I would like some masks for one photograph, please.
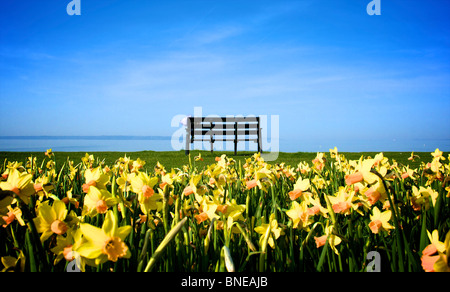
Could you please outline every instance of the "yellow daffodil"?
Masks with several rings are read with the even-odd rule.
[[[430,206],[430,198],[433,205],[433,207],[436,203],[437,198],[439,195],[439,193],[435,191],[430,187],[424,188],[426,187],[420,186],[418,189],[415,185],[412,188],[412,194],[411,203],[413,207],[413,209],[417,211],[421,209],[422,207],[426,210],[428,210]]]
[[[19,172],[24,172],[25,170],[25,169],[22,162],[17,162],[18,161],[14,162],[8,162],[6,168],[6,170],[2,173],[2,177],[3,179],[7,179],[9,174],[15,171],[16,170],[21,171]]]
[[[144,166],[147,163],[139,158],[136,159],[138,160],[133,161],[132,164],[131,172],[137,172],[141,170]]]
[[[302,179],[300,176],[299,178],[293,187],[293,191],[291,191],[289,192],[289,196],[291,200],[295,200],[301,196],[302,196],[303,192],[304,192],[310,188],[310,180],[308,179]]]
[[[86,183],[81,187],[86,194],[89,190],[90,186],[93,186],[99,189],[106,189],[106,185],[109,181],[109,176],[103,173],[103,171],[101,167],[100,166],[93,169],[87,169],[84,174]]]
[[[394,228],[393,226],[389,224],[389,220],[391,219],[392,214],[393,213],[389,210],[382,212],[375,206],[372,210],[373,214],[373,215],[370,216],[371,222],[369,223],[369,227],[373,233],[377,234],[378,232],[382,230],[390,232],[389,231],[389,230]]]
[[[25,270],[26,258],[23,252],[21,250],[18,258],[17,258],[10,256],[5,256],[1,258],[1,263],[2,263],[4,267],[1,271],[2,272],[6,272],[15,271],[24,272]]]
[[[138,200],[140,204],[141,209],[144,214],[148,214],[149,210],[158,210],[162,207],[162,203],[163,195],[159,193],[155,193],[153,188],[159,181],[158,177],[151,177],[144,172],[140,172],[137,176],[134,172],[131,176],[131,190],[138,195]]]
[[[54,171],[50,172],[45,175],[38,177],[35,181],[34,186],[33,184],[36,193],[40,200],[43,200],[44,197],[48,197],[50,191],[54,189],[52,182],[53,175],[51,174],[55,172]]]
[[[189,184],[184,188],[183,193],[184,196],[188,196],[192,194],[193,193],[196,199],[200,204],[203,200],[203,196],[208,190],[206,186],[201,183],[202,178],[202,174],[193,174],[190,180],[189,179]]]
[[[10,213],[10,205],[14,200],[14,198],[7,193],[0,190],[0,197],[1,195],[2,199],[0,199],[0,225],[7,224],[9,223],[7,221],[10,216],[9,211]]]
[[[313,165],[314,163],[314,168],[319,171],[322,170],[325,165],[326,158],[324,153],[317,153],[316,158],[312,160]]]
[[[339,255],[339,252],[336,247],[338,245],[342,242],[341,238],[333,233],[334,226],[332,224],[331,226],[327,226],[325,229],[325,234],[319,237],[314,237],[316,245],[317,249],[318,248],[325,245],[325,244],[328,239],[328,243],[331,248],[335,253],[335,254]]]
[[[414,152],[412,152],[410,157],[407,159],[414,162],[416,158],[417,159],[421,159],[420,158],[419,156],[414,154]]]
[[[444,253],[446,248],[445,244],[439,240],[439,236],[438,231],[436,228],[431,234],[427,229],[427,234],[430,241],[432,245],[434,245],[437,251],[441,253]]]
[[[304,162],[300,162],[297,167],[296,170],[297,171],[301,173],[302,174],[306,174],[310,172],[311,170],[311,169],[308,163]]]
[[[329,186],[329,181],[327,181],[323,178],[318,175],[315,175],[311,181],[312,185],[313,185],[319,190],[323,189],[327,187],[328,184]]]
[[[268,191],[268,187],[272,184],[275,179],[273,174],[268,168],[264,167],[255,172],[254,179],[246,182],[246,185],[247,189],[252,189],[253,187],[257,186],[266,193]]]
[[[402,173],[401,178],[404,179],[411,178],[413,180],[417,179],[414,177],[415,171],[415,170],[409,168],[409,167],[408,165],[405,169],[404,167]]]
[[[131,177],[130,173],[126,170],[126,171],[121,172],[120,176],[116,179],[117,184],[121,192],[126,192],[130,190],[131,188]]]
[[[85,166],[85,167],[90,168],[91,168],[93,164],[95,159],[94,160],[94,156],[87,153],[86,153],[84,157],[81,158],[82,161]]]
[[[264,245],[264,241],[267,240],[267,242],[271,247],[273,249],[275,248],[275,244],[274,240],[278,239],[283,233],[282,228],[279,227],[278,224],[277,220],[275,218],[275,214],[271,214],[269,218],[269,223],[264,223],[254,229],[257,233],[261,234],[261,236],[259,242],[261,248],[265,249]],[[268,238],[265,237],[268,236]]]
[[[52,151],[52,149],[47,149],[45,153],[45,155],[49,157],[50,158],[54,155]]]
[[[441,151],[437,148],[433,153],[430,154],[435,158],[433,159],[441,160],[445,160],[445,157],[443,156],[443,152]]]
[[[78,247],[83,243],[81,239],[82,235],[81,229],[75,229],[71,228],[66,232],[66,236],[60,235],[56,236],[56,246],[50,250],[56,255],[54,262],[55,265],[64,258],[68,261],[71,261],[75,259],[75,252]]]
[[[437,272],[450,272],[450,230],[445,237],[444,246],[444,250],[441,251],[440,252],[438,248],[439,259],[434,263],[434,270]]]
[[[35,190],[32,181],[32,175],[24,172],[19,172],[16,168],[12,172],[8,174],[8,178],[6,182],[0,182],[0,189],[6,191],[11,191],[15,193],[24,203],[29,204],[29,197],[35,193]]]
[[[219,211],[226,217],[232,217],[234,221],[239,220],[244,220],[243,216],[241,215],[244,213],[246,206],[242,204],[237,204],[236,200],[232,198],[231,202],[227,201],[225,205],[221,205],[222,207]]]
[[[310,215],[314,215],[321,214],[323,217],[328,218],[328,209],[323,207],[320,201],[320,198],[312,196],[308,196],[306,199],[308,203],[314,205],[308,209],[308,211]]]
[[[201,155],[201,153],[199,153],[199,155],[194,157],[194,160],[197,161],[204,161],[204,160]]]
[[[43,201],[39,206],[37,210],[37,217],[33,219],[35,225],[38,233],[42,233],[40,239],[43,243],[47,239],[53,234],[61,235],[66,233],[69,228],[68,224],[65,220],[68,212],[65,204],[61,201],[54,201],[52,206],[49,205],[49,201]]]
[[[371,170],[376,161],[375,159],[368,159],[362,160],[362,158],[361,158],[357,167],[357,171],[351,174],[349,174],[345,176],[345,180],[347,185],[351,185],[364,180],[366,183],[371,184],[375,182],[379,177],[373,173],[372,174]]]
[[[119,203],[118,202],[117,198],[113,197],[109,191],[105,189],[98,189],[97,187],[91,186],[88,191],[88,192],[84,198],[83,215],[88,215],[92,217],[98,214],[102,214],[106,213],[109,208]]]
[[[368,188],[364,188],[364,189],[360,191],[367,199],[367,201],[369,205],[373,205],[380,200],[383,204],[387,197],[387,193],[381,180],[381,179],[378,178],[375,183]]]
[[[347,190],[347,189],[343,187],[339,187],[339,191],[333,196],[328,195],[328,198],[332,206],[334,213],[339,214],[349,215],[351,213],[352,209],[357,209],[357,205],[352,204],[354,198],[355,192],[351,190]]]
[[[450,253],[450,232],[447,233],[444,243],[440,241],[439,238],[438,230],[434,230],[431,234],[427,229],[427,234],[429,239],[431,243],[422,251],[421,264],[425,272],[450,272],[450,263],[449,259]]]
[[[334,149],[329,149],[330,154],[331,158],[335,158],[338,157],[338,151],[337,147],[334,147]]]
[[[164,175],[166,172],[166,170],[164,166],[158,161],[155,167],[154,168],[155,174],[159,174]]]
[[[198,224],[207,220],[218,219],[221,217],[216,214],[217,208],[220,207],[216,204],[207,200],[208,199],[204,199],[199,209],[200,213],[194,216],[194,217],[197,221],[197,225]]]
[[[120,258],[129,258],[132,254],[124,241],[131,231],[133,227],[127,226],[118,227],[117,219],[114,216],[112,211],[108,211],[106,214],[105,219],[101,228],[96,227],[86,223],[81,223],[80,228],[83,235],[83,239],[87,241],[75,250],[81,256],[94,261],[88,261],[87,263],[95,266],[110,261],[116,262]]]
[[[8,212],[6,215],[7,216],[2,216],[1,219],[3,219],[5,223],[6,224],[2,226],[5,227],[10,224],[15,220],[17,220],[21,226],[25,226],[25,223],[22,217],[22,212],[20,208],[18,207],[12,208],[11,206],[7,206]],[[1,215],[1,210],[0,213]]]
[[[292,205],[290,210],[286,211],[286,214],[292,219],[293,223],[293,228],[305,229],[308,230],[308,227],[312,222],[310,215],[311,215],[306,201],[302,201],[300,204],[296,201],[292,201]]]

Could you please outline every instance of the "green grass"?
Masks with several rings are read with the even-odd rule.
[[[185,165],[189,164],[189,158],[184,151],[157,151],[125,152],[88,152],[96,158],[104,160],[105,165],[113,165],[118,158],[126,156],[134,160],[138,158],[146,162],[145,168],[153,168],[158,162],[163,165],[166,169],[179,168]],[[215,157],[225,154],[230,157],[242,163],[254,154],[253,152],[239,152],[235,156],[233,152],[221,151],[223,152],[216,151],[212,153],[208,151],[197,151],[193,150],[191,153],[192,162],[194,157],[201,153],[203,160],[194,162],[200,169],[204,166],[209,165],[215,162]],[[394,160],[401,164],[408,165],[412,168],[418,167],[421,162],[429,162],[433,159],[429,152],[415,152],[420,158],[413,162],[407,159],[411,156],[411,152],[383,152],[384,156],[389,158],[390,161]],[[317,152],[298,152],[294,153],[280,152],[276,161],[272,161],[271,164],[282,163],[296,167],[301,161],[310,162],[316,157]],[[37,157],[39,164],[46,158],[43,152],[0,152],[0,160],[3,164],[4,160],[23,162],[30,156]],[[62,166],[68,159],[77,163],[81,161],[81,158],[85,156],[86,152],[54,152],[57,168]],[[362,155],[373,157],[380,152],[339,152],[350,160],[358,160]],[[444,157],[447,157],[448,153],[444,153]],[[326,153],[329,158],[329,153]]]

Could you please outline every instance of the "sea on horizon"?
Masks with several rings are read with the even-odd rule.
[[[184,142],[177,141],[174,145],[183,145],[173,148],[171,136],[0,136],[0,152],[44,152],[48,149],[58,152],[121,152],[156,151],[178,151],[184,149]],[[437,147],[442,151],[450,151],[450,139],[351,139],[323,139],[280,138],[278,143],[274,143],[269,139],[263,140],[263,151],[268,152],[327,152],[336,146],[340,152],[433,152]],[[214,142],[214,151],[234,151],[233,142]],[[257,145],[252,142],[238,142],[238,151],[257,151]],[[192,149],[210,150],[209,142],[194,142]]]

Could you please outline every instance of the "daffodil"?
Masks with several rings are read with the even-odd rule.
[[[321,203],[319,198],[309,195],[306,199],[308,203],[313,205],[312,207],[308,208],[308,211],[310,215],[314,215],[321,214],[323,217],[328,218],[328,209],[323,207]]]
[[[86,193],[88,192],[90,187],[93,186],[99,189],[106,189],[106,185],[109,181],[109,176],[103,173],[103,171],[100,166],[93,169],[87,169],[84,174],[86,183],[82,186],[83,191]]]
[[[308,227],[312,222],[310,215],[311,215],[306,201],[302,201],[300,204],[296,201],[292,201],[292,205],[290,210],[286,211],[286,214],[292,219],[293,223],[293,228],[295,228],[304,229],[308,231]]]
[[[441,151],[437,148],[433,153],[430,154],[435,158],[433,159],[441,160],[445,160],[445,157],[443,156],[443,152]]]
[[[199,155],[194,157],[194,160],[197,161],[204,161],[204,160],[201,155],[201,153],[199,153]]]
[[[450,272],[450,231],[449,231],[446,236],[444,243],[444,250],[440,251],[438,248],[439,259],[434,263],[434,270],[437,272]]]
[[[445,243],[444,243],[439,240],[439,236],[438,231],[436,228],[431,234],[427,229],[427,234],[430,241],[432,245],[434,245],[437,251],[441,253],[444,253],[446,248]]]
[[[449,260],[448,258],[450,255],[450,231],[447,235],[444,242],[440,242],[439,237],[438,231],[436,228],[431,234],[427,229],[427,234],[429,239],[431,243],[422,251],[421,263],[424,271],[429,272],[450,272]]]
[[[300,176],[299,178],[293,187],[293,191],[291,191],[289,192],[289,196],[291,200],[295,200],[301,196],[302,196],[303,192],[304,192],[310,188],[310,180],[308,179],[302,179]]]
[[[315,169],[321,171],[325,165],[326,158],[324,153],[317,153],[316,158],[312,160]]]
[[[88,215],[92,217],[98,214],[105,214],[109,208],[119,203],[118,202],[117,198],[113,197],[109,191],[105,189],[98,189],[97,187],[91,186],[88,191],[88,192],[84,198],[83,215]]]
[[[119,177],[116,180],[118,186],[122,193],[123,192],[127,192],[131,187],[131,176],[127,169],[126,170],[121,172]]]
[[[42,233],[40,239],[42,243],[49,238],[53,234],[61,235],[66,233],[69,228],[68,223],[65,221],[68,211],[63,201],[54,201],[52,206],[49,205],[49,201],[45,201],[38,205],[37,213],[37,217],[33,219],[35,225],[38,233]]]
[[[338,151],[337,147],[334,147],[334,149],[329,149],[330,154],[331,158],[335,158],[338,157]]]
[[[375,159],[368,159],[362,160],[362,158],[361,158],[357,167],[357,171],[351,174],[349,174],[345,176],[345,180],[347,185],[351,185],[364,180],[366,183],[371,184],[378,180],[378,176],[371,172],[371,170],[376,161]]]
[[[335,234],[333,233],[334,227],[335,226],[331,225],[326,227],[325,228],[325,234],[319,237],[314,237],[316,245],[317,249],[318,248],[325,245],[325,244],[328,239],[328,243],[331,248],[335,253],[335,254],[339,255],[339,252],[336,247],[338,245],[342,242],[341,238]]]
[[[11,191],[15,193],[24,203],[29,204],[29,197],[35,193],[35,190],[32,181],[32,175],[24,172],[20,172],[16,168],[10,173],[8,174],[8,178],[6,182],[0,182],[0,189],[6,191]]]
[[[3,197],[3,195],[1,191],[0,190],[0,195],[4,198],[0,199],[0,224],[7,224],[7,221],[10,216],[9,211],[10,213],[9,207],[10,209],[10,205],[14,200],[15,199],[11,196],[6,195]]]
[[[275,214],[271,214],[269,218],[269,223],[263,223],[259,226],[257,226],[254,230],[261,235],[259,242],[261,248],[265,249],[264,244],[264,243],[267,239],[267,242],[271,247],[273,250],[275,247],[275,242],[274,240],[278,239],[283,232],[282,230],[283,229],[278,226],[278,222],[275,218]]]
[[[23,272],[25,271],[26,258],[23,252],[21,250],[18,258],[17,258],[10,256],[5,256],[1,258],[1,263],[2,263],[4,267],[1,271],[2,272],[18,271]]]
[[[50,250],[56,255],[54,262],[55,265],[64,258],[68,261],[74,260],[76,255],[75,251],[83,242],[81,238],[82,234],[81,229],[75,229],[71,228],[66,232],[66,236],[60,235],[56,236],[56,246]]]
[[[328,195],[328,198],[331,204],[332,204],[332,208],[335,213],[340,214],[348,215],[350,214],[352,209],[357,209],[357,205],[352,204],[354,198],[355,192],[351,190],[347,190],[347,189],[343,187],[339,187],[338,193],[337,193],[333,196]]]
[[[407,159],[410,160],[414,162],[416,158],[417,159],[421,159],[420,158],[419,156],[414,154],[414,152],[412,152],[410,157]]]
[[[155,167],[154,168],[155,174],[159,174],[164,175],[166,172],[166,170],[164,166],[158,161]]]
[[[258,170],[257,170],[254,176],[254,179],[246,182],[246,185],[247,189],[250,189],[256,186],[257,186],[266,193],[268,191],[268,187],[272,184],[275,179],[273,174],[268,168],[264,167]]]
[[[387,197],[387,193],[381,180],[381,179],[378,178],[375,183],[368,188],[366,188],[361,191],[363,195],[367,198],[369,205],[373,205],[380,200],[383,204]]]
[[[112,211],[108,211],[106,214],[105,219],[101,228],[96,227],[86,223],[81,223],[80,228],[85,242],[76,250],[80,256],[93,260],[86,262],[90,265],[96,266],[103,263],[110,261],[116,262],[120,258],[129,258],[132,254],[124,241],[131,231],[133,227],[127,226],[118,227],[118,223]]]
[[[52,181],[54,170],[50,172],[37,178],[33,186],[37,195],[38,195],[40,200],[41,200],[45,197],[47,197],[50,191],[54,189],[54,187],[52,183]]]
[[[301,173],[302,174],[306,174],[310,172],[311,170],[311,169],[308,163],[306,162],[300,162],[297,167],[296,170],[297,171]]]
[[[10,206],[8,206],[7,209],[8,209],[8,213],[4,216],[1,217],[4,221],[6,224],[2,226],[5,227],[10,224],[15,220],[17,220],[21,226],[25,226],[25,223],[22,217],[22,212],[20,208],[18,207],[13,208]]]
[[[23,164],[24,163],[15,161],[16,162],[8,162],[6,166],[6,170],[2,173],[2,179],[7,179],[9,175],[10,174],[17,170],[20,172],[24,172],[26,170],[23,166]]]
[[[91,168],[93,164],[95,159],[94,160],[94,156],[87,153],[85,153],[85,156],[81,158],[82,161],[85,166],[85,167],[90,168]]]
[[[409,168],[409,167],[408,165],[405,169],[404,167],[401,177],[403,179],[405,179],[409,177],[410,178],[413,180],[417,179],[414,176],[415,170]]]
[[[147,163],[139,158],[136,159],[138,160],[133,161],[132,164],[131,172],[137,172],[141,170],[144,166]]]
[[[191,179],[190,177],[189,184],[184,188],[183,192],[184,196],[188,196],[192,194],[194,194],[195,197],[198,202],[201,203],[203,199],[203,195],[208,191],[207,187],[201,183],[202,178],[202,174],[192,174]]]
[[[155,193],[153,188],[159,181],[158,177],[151,177],[144,172],[140,172],[136,175],[134,172],[131,176],[131,190],[138,195],[138,200],[140,204],[141,209],[144,214],[148,214],[149,210],[158,210],[162,208],[162,202],[163,196],[159,193]]]
[[[391,210],[389,210],[382,212],[375,206],[372,210],[373,214],[373,215],[370,216],[371,222],[369,223],[369,227],[373,233],[377,234],[378,232],[382,230],[390,232],[389,231],[389,230],[395,228],[388,222],[391,218],[392,214]]]
[[[45,153],[45,155],[49,157],[50,158],[54,155],[52,151],[52,149],[47,149]]]
[[[422,207],[426,210],[428,210],[430,206],[430,198],[433,205],[433,207],[436,203],[438,195],[440,194],[434,190],[430,187],[424,188],[426,187],[421,186],[418,188],[415,186],[412,187],[412,192],[411,203],[413,207],[413,209],[417,211],[421,209]]]
[[[218,207],[218,205],[205,199],[202,203],[199,209],[200,211],[201,212],[193,217],[197,220],[197,224],[199,224],[207,220],[218,219],[221,217],[216,214],[216,211]]]

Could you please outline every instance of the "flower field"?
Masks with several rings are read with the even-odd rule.
[[[242,163],[224,155],[205,167],[195,166],[202,156],[191,157],[189,164],[169,169],[160,164],[148,165],[140,159],[132,160],[126,156],[118,158],[114,164],[106,165],[102,158],[87,154],[79,161],[68,160],[62,165],[56,165],[54,154],[49,149],[43,161],[31,156],[25,161],[4,161],[0,166],[0,268],[4,271],[41,271],[132,272],[137,271],[202,272],[244,271],[249,272],[332,271],[450,271],[450,159],[437,149],[429,157],[429,161],[414,169],[390,159],[382,154],[350,161],[335,148],[326,153],[317,153],[315,159],[294,165],[266,163],[257,153]],[[413,152],[409,160],[417,159]]]

